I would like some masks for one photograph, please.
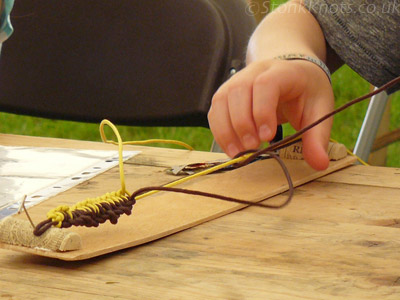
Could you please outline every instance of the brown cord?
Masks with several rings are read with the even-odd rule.
[[[226,201],[252,206],[274,209],[279,209],[289,204],[293,196],[294,190],[293,184],[289,172],[280,157],[273,152],[290,145],[300,140],[302,134],[317,125],[336,114],[351,106],[385,90],[399,82],[400,82],[400,76],[381,87],[363,96],[353,100],[340,107],[300,130],[294,134],[283,139],[261,150],[250,150],[242,152],[238,156],[249,153],[253,153],[250,157],[241,163],[234,166],[241,167],[255,160],[261,155],[268,155],[277,160],[281,167],[288,182],[289,191],[287,199],[281,204],[275,205],[264,204],[260,202],[267,200],[267,198],[254,202],[206,192],[190,190],[185,189],[159,186],[142,188],[133,193],[130,198],[127,198],[115,204],[104,203],[97,205],[99,209],[98,213],[91,210],[76,210],[72,212],[72,218],[66,213],[64,213],[64,219],[60,227],[66,228],[72,226],[79,226],[96,227],[108,220],[113,224],[116,224],[120,215],[125,214],[130,215],[134,204],[136,203],[136,197],[144,193],[155,190],[188,194],[214,198]],[[41,235],[52,226],[59,222],[54,222],[49,219],[38,224],[34,231],[34,235]]]
[[[272,205],[261,203],[260,202],[264,201],[269,199],[269,197],[256,201],[258,202],[243,200],[239,199],[216,194],[199,191],[178,188],[158,186],[141,188],[131,195],[131,199],[136,199],[136,197],[148,192],[156,190],[159,191],[163,191],[174,192],[193,195],[203,196],[236,203],[241,204],[266,208],[274,209],[278,209],[283,207],[289,204],[293,196],[294,192],[294,188],[292,180],[289,172],[286,166],[282,160],[279,156],[273,153],[268,153],[272,158],[276,159],[281,166],[287,180],[289,189],[287,199],[283,203],[276,205]]]

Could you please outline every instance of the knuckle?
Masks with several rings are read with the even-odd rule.
[[[238,92],[239,91],[245,91],[250,89],[252,85],[251,82],[246,81],[248,80],[240,80],[242,81],[234,80],[227,88],[227,94],[230,95],[231,95]]]
[[[211,100],[211,105],[215,105],[216,103],[220,103],[224,101],[227,97],[227,93],[226,93],[225,89],[219,89],[213,96]]]
[[[264,72],[260,74],[255,78],[254,83],[255,86],[263,86],[269,83],[271,79],[271,76],[267,73],[269,72]]]

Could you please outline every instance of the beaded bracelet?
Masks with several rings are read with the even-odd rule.
[[[327,75],[330,82],[331,82],[331,75],[329,70],[325,63],[319,59],[307,55],[301,54],[288,54],[284,55],[281,55],[274,58],[274,59],[287,60],[305,60],[313,63],[320,67],[326,74]]]

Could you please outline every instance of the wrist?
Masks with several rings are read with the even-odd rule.
[[[329,70],[325,63],[321,60],[315,57],[303,54],[291,53],[292,54],[287,54],[281,55],[274,57],[274,59],[283,60],[300,60],[307,61],[314,64],[324,71],[324,72],[328,78],[330,83],[331,83],[331,75]]]

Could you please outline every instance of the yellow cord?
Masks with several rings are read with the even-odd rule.
[[[165,143],[171,143],[183,146],[191,150],[194,149],[187,144],[177,141],[155,139],[137,142],[123,142],[118,130],[114,124],[107,120],[103,120],[100,125],[100,134],[103,142],[113,144],[118,146],[119,160],[119,169],[121,185],[121,189],[115,192],[105,194],[96,198],[89,198],[83,201],[77,203],[71,207],[63,205],[51,210],[47,213],[47,217],[53,221],[58,221],[56,227],[61,227],[64,218],[64,214],[68,214],[71,219],[73,218],[72,211],[79,210],[99,212],[99,207],[103,203],[115,203],[126,200],[130,197],[130,193],[126,189],[123,161],[123,145],[128,144],[140,144],[149,143],[155,141]],[[167,184],[163,187],[171,187],[201,176],[217,171],[226,167],[243,161],[253,154],[250,153],[202,171]],[[117,139],[117,142],[107,139],[104,132],[104,127],[105,125],[109,126],[113,131]],[[150,191],[135,198],[138,200],[156,193],[160,191]]]
[[[347,153],[351,155],[352,156],[356,157],[357,159],[361,164],[365,166],[369,166],[369,164],[367,163],[358,156],[351,151],[346,147],[346,149]],[[339,143],[339,142],[331,138],[330,137],[330,141],[334,143]]]
[[[110,126],[118,138],[119,134],[118,130],[115,127],[111,122],[107,120],[103,120],[100,124],[100,132],[101,138],[104,143],[108,143],[112,144],[117,145],[119,146],[120,144],[124,145],[145,145],[154,143],[173,144],[181,146],[189,150],[193,150],[195,149],[191,146],[183,142],[175,140],[163,139],[151,139],[140,141],[134,141],[122,142],[120,143],[120,141],[116,142],[112,140],[107,140],[104,130],[104,125],[106,125]]]
[[[250,153],[234,159],[228,161],[207,169],[191,175],[187,176],[175,181],[168,184],[164,185],[164,187],[171,187],[185,182],[198,177],[209,174],[216,171],[220,170],[226,167],[243,161],[253,154],[254,153]],[[159,192],[160,191],[152,191],[141,195],[135,198],[138,200],[147,196],[149,196],[155,193]]]
[[[103,142],[108,143],[116,143],[113,141],[108,141],[106,138],[104,131],[104,125],[108,125],[113,131],[117,139],[117,141],[116,145],[118,145],[119,161],[119,169],[121,185],[121,192],[122,194],[126,193],[129,195],[126,190],[125,184],[125,180],[123,164],[123,142],[118,130],[114,124],[108,120],[103,120],[100,124],[100,129],[99,127],[101,137]]]

